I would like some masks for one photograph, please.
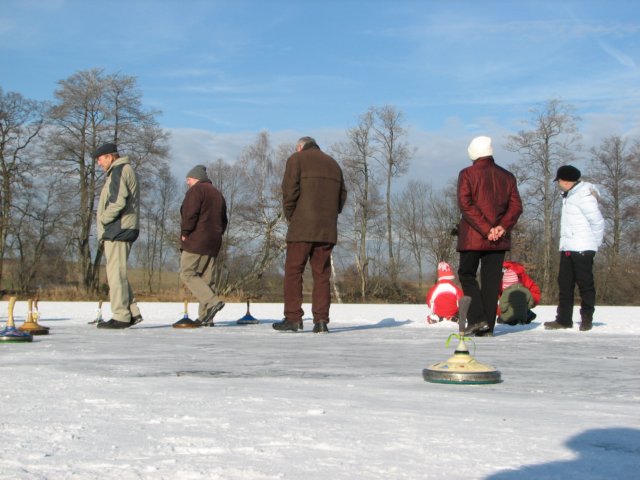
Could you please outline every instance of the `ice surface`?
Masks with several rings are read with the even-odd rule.
[[[229,304],[217,315],[215,328],[177,330],[169,325],[182,317],[183,303],[141,303],[144,322],[125,331],[104,331],[86,323],[94,318],[97,303],[39,302],[40,324],[51,327],[51,335],[35,337],[32,343],[0,345],[1,398],[2,402],[0,479],[305,479],[630,479],[640,478],[640,307],[597,307],[593,331],[544,331],[541,323],[554,318],[554,307],[539,306],[534,324],[518,327],[498,326],[494,338],[477,338],[468,346],[477,359],[501,370],[503,383],[491,385],[446,385],[423,382],[421,370],[451,356],[456,342],[445,348],[445,340],[458,326],[445,322],[427,326],[425,305],[332,305],[329,335],[312,334],[310,319],[306,319],[304,333],[280,333],[270,327],[283,316],[281,304],[252,304],[251,313],[262,322],[258,325],[239,326],[234,322],[246,313],[246,304]],[[16,304],[16,325],[20,327],[26,315],[26,301]],[[188,306],[193,319],[197,314],[197,304]],[[103,315],[110,319],[109,304],[104,305]],[[0,312],[7,312],[7,302],[0,302]]]

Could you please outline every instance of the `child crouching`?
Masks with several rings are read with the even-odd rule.
[[[441,261],[438,265],[438,279],[436,284],[431,287],[426,296],[426,303],[430,310],[430,312],[427,317],[427,322],[431,324],[446,320],[456,322],[458,321],[459,300],[463,297],[463,292],[453,281],[455,277],[449,264]]]

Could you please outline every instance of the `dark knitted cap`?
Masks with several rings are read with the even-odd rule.
[[[562,180],[565,181],[576,182],[580,179],[581,175],[580,170],[573,166],[569,165],[564,165],[559,167],[557,171],[556,177],[554,181]]]
[[[206,170],[206,167],[203,165],[197,165],[191,169],[187,174],[186,177],[188,178],[192,178],[201,181],[209,180]]]
[[[96,159],[101,156],[104,155],[109,154],[118,153],[117,146],[113,143],[106,143],[101,146],[95,150],[94,154],[94,158]]]

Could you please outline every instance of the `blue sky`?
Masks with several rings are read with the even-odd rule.
[[[597,145],[606,135],[619,134],[640,140],[640,1],[535,1],[271,0],[147,0],[84,1],[68,0],[0,0],[0,87],[34,99],[51,100],[58,81],[78,71],[96,67],[137,77],[145,105],[162,110],[160,124],[170,131],[175,174],[183,175],[192,165],[222,157],[231,162],[261,129],[270,131],[275,142],[293,142],[302,134],[315,136],[323,148],[340,139],[370,106],[394,105],[405,113],[409,144],[417,148],[409,176],[441,185],[467,164],[466,147],[471,138],[482,133],[493,137],[498,164],[513,161],[513,155],[502,150],[507,135],[522,128],[531,108],[554,97],[576,106],[586,147]]]

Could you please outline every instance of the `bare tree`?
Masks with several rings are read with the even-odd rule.
[[[149,293],[161,288],[163,271],[170,254],[175,254],[177,249],[175,239],[178,228],[175,222],[175,217],[171,214],[178,209],[177,200],[178,187],[176,179],[171,173],[168,166],[163,166],[155,177],[156,181],[154,188],[148,190],[147,201],[142,204],[141,211],[145,226],[142,230],[140,241],[136,242],[137,255],[144,268],[147,286]]]
[[[49,138],[53,158],[68,180],[70,189],[77,193],[76,219],[71,223],[70,234],[76,248],[76,256],[79,264],[81,285],[86,289],[97,289],[98,270],[103,251],[98,247],[92,262],[91,238],[96,197],[103,174],[97,169],[92,153],[98,145],[109,140],[117,143],[120,151],[129,155],[134,166],[139,172],[143,189],[151,179],[147,172],[163,165],[166,161],[167,148],[165,144],[167,137],[154,120],[158,112],[145,110],[142,105],[142,96],[136,87],[135,78],[118,74],[106,75],[103,70],[98,68],[78,72],[59,82],[59,87],[54,93],[56,101],[50,112],[52,123]],[[143,194],[140,201],[146,201]]]
[[[15,92],[5,92],[0,88],[0,230],[0,286],[2,283],[4,262],[13,209],[13,198],[16,191],[22,186],[24,173],[32,167],[32,158],[29,151],[34,142],[41,134],[44,123],[45,103],[30,100]]]
[[[400,194],[395,197],[394,205],[395,219],[400,236],[407,245],[418,271],[418,287],[422,291],[423,283],[423,264],[427,253],[429,230],[428,226],[430,210],[427,202],[432,190],[431,185],[417,180],[411,180]]]
[[[228,228],[225,233],[220,251],[216,260],[214,275],[214,282],[217,287],[224,289],[229,284],[231,271],[234,270],[234,259],[229,252],[242,250],[244,238],[240,229],[236,228],[237,209],[243,187],[242,174],[241,168],[237,165],[228,163],[220,158],[208,165],[208,172],[213,184],[223,194],[227,207]]]
[[[629,229],[629,237],[628,241],[629,245],[633,252],[637,251],[640,246],[640,227],[639,223],[640,213],[640,202],[637,202],[629,208],[629,214],[634,220],[633,227]],[[633,182],[636,192],[640,187],[640,140],[635,140],[632,149],[632,156],[630,160],[631,166],[630,170]]]
[[[17,195],[15,208],[16,212],[11,230],[12,245],[17,261],[14,275],[19,291],[23,293],[29,293],[35,289],[35,283],[42,285],[55,270],[58,274],[65,271],[65,260],[62,254],[65,245],[58,237],[57,226],[66,214],[63,203],[55,181],[51,182],[52,177],[46,177],[46,181],[35,185],[31,184]],[[59,282],[64,280],[63,276],[56,275],[53,280]],[[48,261],[43,261],[46,255]]]
[[[255,142],[247,147],[242,154],[238,163],[241,170],[241,182],[242,190],[234,207],[234,216],[236,220],[231,227],[242,234],[242,247],[230,253],[239,263],[243,263],[244,267],[238,269],[235,279],[222,288],[220,293],[227,294],[233,291],[241,292],[248,288],[253,289],[255,285],[269,269],[275,260],[280,257],[285,248],[285,225],[282,207],[281,183],[287,158],[294,150],[293,146],[283,146],[273,149],[268,132],[261,132],[257,137]]]
[[[605,238],[606,272],[601,277],[599,295],[605,299],[612,295],[614,289],[622,287],[620,280],[625,274],[629,263],[621,259],[622,251],[627,255],[634,255],[635,251],[629,247],[629,243],[624,241],[625,234],[632,232],[636,229],[639,221],[634,212],[640,197],[637,191],[638,183],[633,174],[633,165],[634,153],[628,148],[627,141],[619,136],[614,135],[604,139],[599,147],[590,149],[591,159],[588,173],[589,179],[599,184],[600,200],[600,205],[607,223],[607,234]],[[622,270],[622,275],[618,275],[618,270]],[[621,299],[611,299],[617,302]]]
[[[530,241],[525,248],[536,253],[536,264],[540,269],[537,276],[542,278],[540,284],[544,300],[551,300],[555,287],[551,280],[551,274],[556,256],[552,254],[556,248],[554,240],[556,226],[554,220],[557,210],[559,196],[553,181],[557,167],[565,163],[569,163],[575,159],[575,151],[579,150],[580,135],[577,130],[576,123],[580,119],[574,113],[573,107],[553,99],[531,110],[531,117],[527,123],[531,128],[510,136],[506,149],[520,154],[519,162],[510,166],[517,178],[521,188],[524,207],[523,220],[520,224],[520,228],[527,223],[532,230],[527,236]]]
[[[348,225],[340,231],[350,233],[342,234],[350,238],[354,245],[355,262],[359,278],[361,302],[365,300],[369,289],[369,270],[370,258],[368,248],[370,222],[379,215],[379,196],[377,191],[379,183],[374,171],[374,159],[373,132],[374,112],[370,110],[364,114],[360,116],[358,125],[347,130],[347,138],[345,142],[332,145],[331,152],[343,166],[345,180],[350,197],[346,211],[340,220]]]
[[[435,268],[440,261],[445,261],[453,265],[455,264],[456,254],[457,239],[455,235],[455,230],[458,223],[460,215],[458,205],[456,191],[456,179],[452,179],[448,185],[437,190],[431,189],[428,192],[427,203],[429,207],[429,211],[426,227],[427,231],[425,235],[427,255],[430,262]]]
[[[393,236],[392,201],[391,191],[393,178],[403,175],[408,168],[412,152],[403,138],[406,134],[406,130],[403,125],[403,114],[393,106],[385,106],[374,109],[375,119],[373,126],[375,140],[377,144],[377,159],[386,172],[386,216],[388,257],[392,287],[398,289],[398,264],[393,248],[394,240]]]

